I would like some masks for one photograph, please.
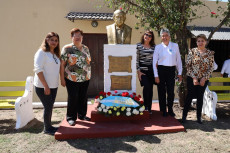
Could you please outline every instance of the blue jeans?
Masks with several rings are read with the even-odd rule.
[[[51,121],[53,106],[54,103],[56,98],[57,90],[59,88],[54,88],[49,90],[51,91],[50,95],[45,95],[44,92],[44,88],[41,88],[35,87],[35,90],[37,95],[42,103],[44,107],[43,117],[44,119],[44,127],[46,131],[50,131],[48,130],[52,129]]]

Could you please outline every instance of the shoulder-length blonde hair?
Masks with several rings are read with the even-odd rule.
[[[43,41],[40,47],[43,51],[48,52],[50,51],[50,48],[47,41],[52,37],[57,37],[58,41],[58,45],[57,46],[54,50],[55,55],[59,58],[60,58],[60,42],[59,35],[58,34],[54,32],[49,32],[51,33],[48,33],[46,37]]]

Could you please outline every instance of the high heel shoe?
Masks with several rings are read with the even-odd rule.
[[[186,121],[187,121],[185,116],[183,116],[182,119],[181,123],[182,121],[182,123],[186,123]]]
[[[200,124],[204,123],[203,122],[200,116],[198,119],[197,117],[197,122]]]

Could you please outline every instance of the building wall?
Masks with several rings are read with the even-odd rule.
[[[192,21],[189,25],[204,26],[209,27],[213,26],[217,26],[219,23],[219,19],[209,17],[211,16],[211,12],[213,12],[217,13],[218,16],[217,10],[218,6],[222,6],[220,7],[226,8],[226,7],[227,2],[219,2],[218,5],[217,5],[215,1],[202,0],[206,3],[204,4],[208,7],[203,6],[205,7],[197,8],[198,7],[194,8],[198,10],[198,11],[197,15],[201,15],[202,17],[203,18],[199,18]],[[226,26],[221,26],[224,27],[228,27]]]
[[[17,0],[2,0],[0,3],[0,17],[1,21],[0,28],[0,44],[1,48],[0,63],[0,80],[24,80],[29,75],[33,76],[33,60],[35,52],[37,51],[47,33],[53,31],[59,34],[61,43],[60,44],[61,47],[66,44],[71,42],[70,35],[70,30],[75,27],[82,29],[86,33],[106,33],[106,26],[113,23],[113,21],[98,21],[98,28],[91,27],[91,21],[83,20],[77,20],[74,22],[68,21],[65,17],[70,11],[81,12],[93,12],[112,13],[113,10],[103,6],[103,0],[32,0],[25,0],[21,1]],[[132,44],[135,44],[140,41],[140,37],[144,30],[142,28],[138,30],[133,28],[132,37]],[[66,101],[67,94],[65,88],[59,86],[57,101]],[[126,25],[133,27],[137,21],[134,16],[127,15]],[[137,79],[137,93],[141,95],[141,88]],[[211,25],[215,22],[206,22],[206,20],[202,20],[202,24],[204,21],[204,25]],[[156,44],[160,43],[160,39],[155,32],[156,40]],[[157,94],[156,87],[154,87],[154,99],[157,99]],[[34,101],[38,101],[37,96],[34,96]],[[100,4],[103,7],[99,9]]]

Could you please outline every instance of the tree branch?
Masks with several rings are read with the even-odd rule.
[[[129,5],[130,7],[130,5],[135,7],[140,10],[143,10],[143,12],[147,12],[148,15],[152,16],[152,14],[148,11],[150,10],[148,10],[143,7],[142,7],[139,5],[133,2],[131,1],[133,0],[126,0],[126,3],[130,4]]]
[[[134,6],[147,12],[148,12],[148,10],[142,7],[135,3],[130,0],[126,0],[126,3],[128,3],[133,6]]]
[[[182,27],[182,22],[184,21],[185,9],[185,1],[187,0],[183,0],[183,1],[181,12],[180,23],[181,29]]]
[[[181,9],[181,0],[178,0],[178,8]]]
[[[168,15],[160,0],[157,0],[157,3],[158,5],[161,9],[162,10],[165,17],[166,19],[168,16]]]
[[[209,35],[209,37],[208,37],[206,46],[208,46],[209,42],[216,31],[218,31],[222,26],[223,25],[224,25],[226,21],[230,18],[230,9],[229,9],[226,16],[225,17],[215,29],[213,29]]]

